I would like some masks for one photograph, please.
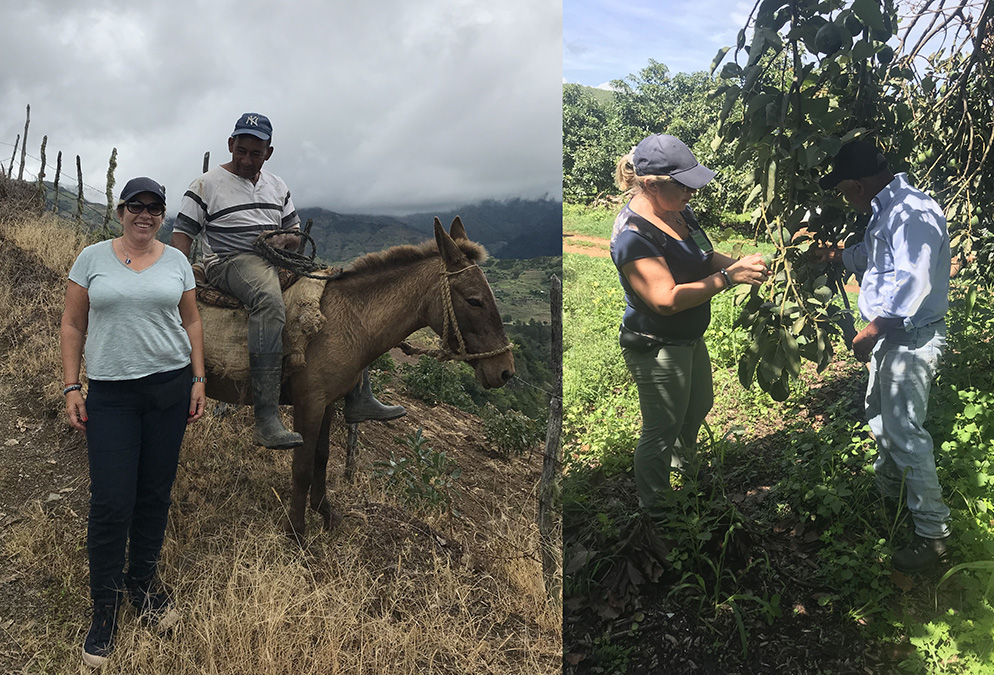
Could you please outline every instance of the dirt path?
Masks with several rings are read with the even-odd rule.
[[[610,257],[610,241],[606,239],[564,232],[563,235],[563,252],[577,254],[586,255],[592,257]]]

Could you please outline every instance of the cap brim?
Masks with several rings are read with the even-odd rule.
[[[251,135],[255,137],[259,138],[263,140],[270,140],[272,136],[261,131],[257,131],[245,129],[235,130],[231,135],[232,137],[240,135]]]
[[[700,164],[698,164],[692,168],[678,173],[673,173],[669,174],[673,179],[690,188],[697,189],[702,188],[716,176],[715,172]]]
[[[166,203],[164,199],[162,199],[161,195],[155,192],[147,190],[141,190],[133,192],[126,195],[122,195],[118,202],[121,204],[130,201],[135,197],[141,194],[151,194],[159,202],[165,205]]]
[[[819,185],[822,190],[830,190],[836,188],[844,179],[840,172],[836,171],[833,171],[819,179]]]

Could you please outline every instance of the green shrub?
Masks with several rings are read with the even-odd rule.
[[[421,356],[416,365],[405,364],[401,368],[401,378],[407,390],[411,395],[424,401],[430,405],[446,403],[475,414],[477,407],[462,385],[459,370],[460,364],[449,365],[427,356]]]
[[[537,423],[526,415],[515,410],[501,411],[491,404],[487,404],[482,410],[483,428],[486,439],[498,452],[506,458],[521,455],[541,439],[542,432]]]
[[[416,432],[395,439],[396,443],[409,451],[412,456],[398,455],[392,451],[388,460],[374,462],[374,475],[385,480],[387,489],[399,495],[406,506],[457,514],[452,508],[453,497],[459,492],[454,482],[461,474],[461,469],[442,451],[436,451],[428,446],[420,428]]]

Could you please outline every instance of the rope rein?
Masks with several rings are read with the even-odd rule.
[[[295,229],[282,229],[273,231],[260,235],[253,244],[253,248],[258,255],[272,264],[280,268],[289,270],[299,276],[318,279],[334,279],[342,274],[342,270],[329,268],[321,263],[315,261],[316,245],[313,238],[306,232]],[[294,235],[303,239],[303,245],[297,248],[301,251],[306,251],[307,244],[310,244],[311,252],[309,256],[296,250],[273,247],[267,240],[273,237],[283,235]],[[315,273],[323,269],[325,273]]]

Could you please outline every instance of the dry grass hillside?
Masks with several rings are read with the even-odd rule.
[[[405,395],[399,382],[381,382],[387,399],[407,405],[409,416],[386,424],[361,424],[359,478],[353,485],[343,480],[345,428],[341,422],[332,431],[330,495],[345,521],[333,532],[321,532],[318,517],[308,515],[309,545],[303,550],[282,536],[279,521],[290,487],[290,452],[269,451],[251,444],[251,411],[210,406],[204,419],[190,428],[183,445],[161,568],[162,579],[173,588],[185,621],[171,636],[159,636],[135,623],[132,610],[124,609],[117,650],[102,672],[165,675],[389,673],[549,673],[561,671],[561,607],[545,600],[535,517],[541,453],[505,461],[487,448],[479,419],[447,406],[430,407]],[[81,673],[80,650],[89,619],[85,541],[88,489],[85,439],[64,421],[58,336],[66,273],[87,238],[47,215],[32,213],[29,199],[8,182],[0,186],[0,673]],[[373,477],[373,462],[404,451],[395,439],[420,428],[431,447],[455,459],[462,470],[454,505],[460,516],[418,513],[397,502]]]

